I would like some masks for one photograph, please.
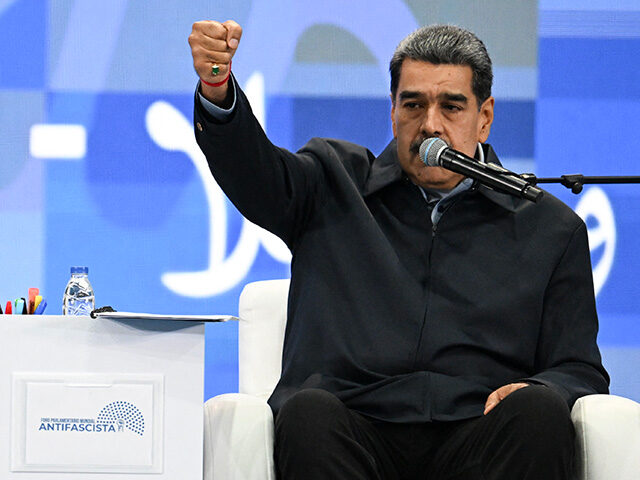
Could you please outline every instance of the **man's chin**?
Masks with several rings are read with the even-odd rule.
[[[443,190],[450,190],[460,183],[464,178],[464,176],[452,172],[441,167],[426,167],[414,182],[418,185],[425,188]]]

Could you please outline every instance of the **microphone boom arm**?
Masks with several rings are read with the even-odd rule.
[[[581,174],[573,174],[563,175],[559,177],[537,178],[533,173],[525,173],[520,176],[532,185],[536,185],[542,183],[559,183],[569,189],[575,194],[579,194],[583,189],[583,185],[588,184],[636,184],[640,183],[640,176],[585,176]]]

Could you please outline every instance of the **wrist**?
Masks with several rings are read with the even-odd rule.
[[[203,84],[213,88],[218,88],[225,85],[228,81],[230,76],[230,71],[229,73],[225,78],[225,79],[220,82],[216,83],[211,83],[201,79],[201,81]]]
[[[220,87],[211,87],[205,84],[201,81],[198,91],[202,97],[216,106],[225,110],[231,108],[234,102],[234,88],[232,82],[228,82]]]

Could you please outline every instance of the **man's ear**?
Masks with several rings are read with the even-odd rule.
[[[494,106],[495,102],[494,97],[490,97],[484,101],[480,108],[479,113],[478,119],[477,130],[478,141],[482,143],[486,142],[488,138],[493,120],[494,116]]]
[[[395,113],[395,109],[396,107],[394,98],[393,94],[390,94],[391,104],[392,104],[391,113],[391,121],[392,125],[393,137],[396,138],[396,130]]]

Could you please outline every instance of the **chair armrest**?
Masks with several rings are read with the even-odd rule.
[[[204,407],[204,480],[275,480],[275,469],[273,457],[274,428],[272,411],[264,399],[244,394],[224,394],[209,399]]]
[[[640,468],[640,404],[628,399],[612,395],[589,395],[579,399],[573,407],[571,415],[576,431],[576,456],[578,480],[637,480]]]

